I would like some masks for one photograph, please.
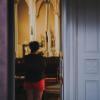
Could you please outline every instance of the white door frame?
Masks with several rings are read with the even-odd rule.
[[[61,9],[61,14],[62,18],[61,16],[62,20],[61,18],[62,26],[61,25],[62,38],[62,43],[63,55],[64,65],[63,69],[64,67],[63,72],[64,76],[63,77],[63,92],[62,90],[63,96],[63,100],[70,100],[70,79],[69,75],[70,77],[69,68],[70,70],[69,65],[70,65],[69,62],[70,62],[69,59],[69,50],[70,52],[69,47],[69,37],[68,39],[69,35],[67,31],[67,0],[62,0],[61,4],[62,2]]]
[[[62,22],[61,26],[62,40],[63,61],[64,61],[63,72],[64,76],[62,77],[64,78],[63,85],[64,83],[62,93],[63,95],[62,100],[77,100],[77,73],[74,72],[77,72],[77,33],[76,35],[77,31],[76,33],[77,29],[77,24],[76,20],[77,22],[76,17],[77,17],[75,11],[77,1],[75,4],[74,0],[62,0],[61,9],[61,24]],[[69,1],[73,1],[74,2],[72,6],[71,2],[70,4]],[[75,7],[74,10],[73,12],[73,7]]]

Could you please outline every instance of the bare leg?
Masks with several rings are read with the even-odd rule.
[[[43,91],[38,90],[34,90],[33,93],[33,100],[42,100]]]
[[[26,94],[27,92],[27,100],[33,100],[33,96],[32,89],[27,89]]]

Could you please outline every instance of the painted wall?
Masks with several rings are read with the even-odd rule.
[[[29,30],[29,11],[27,3],[23,0],[20,0],[19,4],[18,5],[18,26],[19,40],[19,44],[21,44],[26,41],[29,41],[29,33],[30,35]]]
[[[7,33],[8,35],[7,30],[7,1],[5,0],[0,0],[0,99],[3,100],[7,100],[7,66],[8,68],[7,63]]]
[[[39,16],[37,16],[36,21],[36,34],[37,40],[39,40],[40,42],[41,36],[41,35],[45,36],[46,28],[46,4],[43,4],[40,10]],[[55,26],[54,19],[54,8],[53,10],[52,6],[50,6],[48,17],[48,26],[51,32],[54,34],[54,24]],[[37,4],[37,6],[38,6],[38,5]]]
[[[16,57],[22,57],[23,52],[22,49],[22,45],[25,44],[29,43],[29,41],[33,39],[34,41],[34,37],[32,37],[31,32],[31,28],[33,28],[33,30],[37,30],[32,32],[37,32],[32,34],[35,34],[36,40],[40,42],[43,40],[41,39],[45,39],[44,41],[46,42],[46,30],[47,32],[46,27],[46,5],[47,5],[43,0],[39,1],[37,1],[36,6],[35,4],[36,8],[36,13],[32,13],[35,11],[35,9],[32,9],[34,5],[32,1],[24,0],[19,0],[18,5],[18,42],[15,43],[18,43],[18,56]],[[55,50],[58,49],[57,51],[59,51],[60,45],[60,34],[61,36],[60,29],[60,16],[56,19],[58,20],[54,19],[58,16],[55,17],[56,13],[58,13],[58,9],[60,9],[56,7],[58,6],[56,5],[59,5],[59,3],[57,4],[57,2],[53,0],[52,0],[51,4],[49,6],[48,21],[48,25],[49,31],[52,36],[54,39],[53,38],[54,42],[54,43],[53,42],[51,38],[51,36],[48,36],[50,40],[49,41],[50,44],[49,44],[50,49],[55,48]],[[38,17],[36,14],[37,14],[37,11],[38,13],[37,9],[40,6]],[[36,19],[34,22],[32,16],[34,17],[34,15],[36,15]],[[54,44],[54,45],[57,44],[56,46],[52,47],[52,44]],[[54,21],[58,21],[57,23]],[[34,29],[34,25],[36,25],[35,27]],[[45,42],[45,46],[46,48],[46,44]],[[30,25],[32,24],[33,26]],[[56,0],[58,1],[60,0]],[[41,4],[42,2],[42,6]],[[32,23],[33,22],[33,25]],[[56,31],[57,30],[59,31]]]
[[[39,42],[41,40],[41,36],[44,35],[45,31],[46,31],[45,28],[45,13],[46,11],[45,6],[42,6],[40,11],[39,16],[36,17],[36,38]]]
[[[27,3],[26,4],[25,0],[20,0],[18,4],[18,47],[19,45],[18,49],[19,51],[19,55],[22,56],[22,46],[24,43],[28,43],[30,38],[29,27],[29,11]]]

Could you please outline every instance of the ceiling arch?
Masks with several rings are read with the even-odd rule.
[[[47,3],[46,0],[36,0],[36,5],[37,5],[39,6],[36,6],[36,10],[37,14],[36,13],[37,17],[38,17],[42,6]],[[52,7],[54,12],[56,12],[55,9],[55,5],[52,0],[49,2],[51,7]]]

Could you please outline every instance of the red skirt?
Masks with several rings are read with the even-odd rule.
[[[45,89],[45,83],[44,79],[43,79],[39,81],[34,83],[30,82],[24,82],[24,89],[36,89],[42,91]]]

